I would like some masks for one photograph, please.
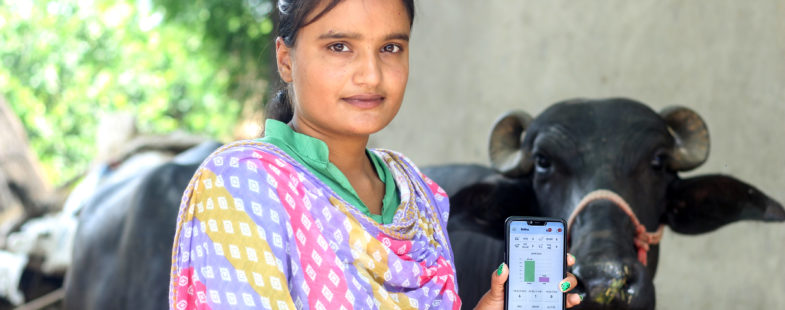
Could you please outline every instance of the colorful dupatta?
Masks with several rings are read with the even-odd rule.
[[[401,194],[401,202],[392,224],[380,225],[348,204],[305,168],[275,146],[261,142],[244,141],[225,146],[206,159],[194,176],[185,192],[181,203],[173,249],[173,259],[170,287],[170,309],[378,309],[459,309],[461,303],[457,293],[454,262],[446,228],[449,210],[447,197],[443,190],[422,174],[409,160],[392,151],[374,150],[390,168]]]

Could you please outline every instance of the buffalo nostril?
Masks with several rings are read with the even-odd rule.
[[[573,271],[579,279],[579,289],[586,294],[583,303],[590,309],[651,309],[654,302],[653,284],[647,274],[645,269],[637,262],[627,264],[616,261],[608,261],[600,263],[596,263],[580,266],[576,265]]]
[[[606,285],[595,285],[590,289],[589,294],[592,298],[593,301],[599,304],[608,305],[614,303],[614,302],[629,303],[633,296],[628,290],[628,280],[625,278],[620,278],[616,279],[608,279],[605,281]]]

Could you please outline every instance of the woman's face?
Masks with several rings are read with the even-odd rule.
[[[282,79],[292,86],[295,115],[293,121],[297,129],[307,134],[319,136],[366,136],[382,129],[393,119],[400,107],[408,77],[408,40],[410,32],[410,20],[401,0],[345,0],[314,22],[300,29],[293,48],[287,48],[279,37],[276,43],[278,66]],[[324,3],[311,13],[307,21],[323,9]]]

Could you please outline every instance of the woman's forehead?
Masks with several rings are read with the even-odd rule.
[[[385,38],[395,35],[405,34],[407,38],[410,31],[410,19],[407,11],[401,0],[343,0],[330,10],[300,30],[302,34],[316,38],[339,35],[349,35],[357,39],[378,37]],[[320,5],[309,14],[309,20],[315,17],[326,8],[329,1],[321,1]]]

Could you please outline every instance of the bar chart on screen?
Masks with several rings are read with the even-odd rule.
[[[558,289],[558,283],[562,280],[563,254],[562,249],[563,241],[560,237],[552,234],[516,234],[511,236],[510,265],[511,300],[516,301],[510,304],[510,309],[560,309],[562,294]]]

